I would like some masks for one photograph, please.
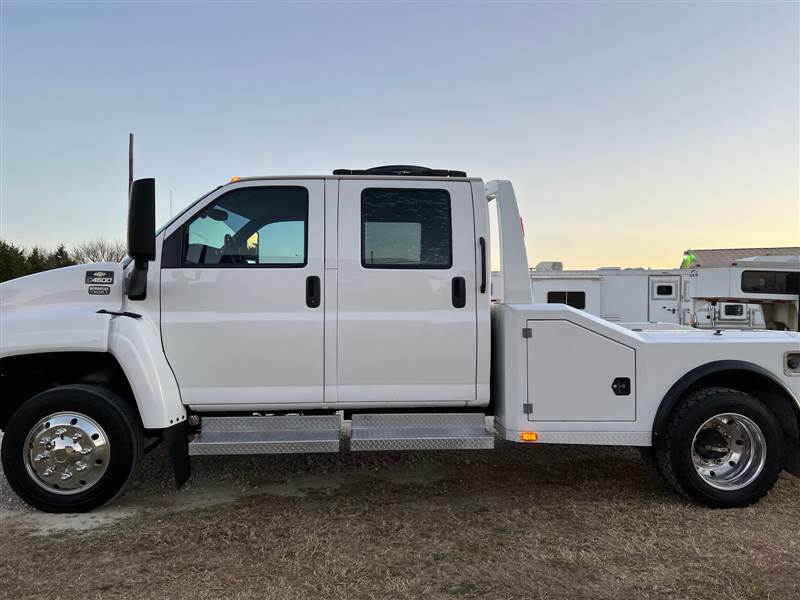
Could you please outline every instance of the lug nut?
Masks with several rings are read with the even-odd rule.
[[[75,433],[72,437],[72,441],[75,442],[82,438],[83,437],[81,433]]]

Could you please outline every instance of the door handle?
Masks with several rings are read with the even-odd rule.
[[[464,277],[454,277],[452,280],[452,303],[455,308],[463,308],[466,304],[466,283]]]
[[[309,308],[319,308],[321,301],[321,284],[319,276],[309,276],[306,280],[306,303]]]
[[[481,257],[481,276],[480,293],[482,294],[486,292],[487,276],[487,272],[486,242],[483,237],[479,237],[479,241]]]

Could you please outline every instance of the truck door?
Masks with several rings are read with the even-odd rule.
[[[180,388],[184,404],[240,406],[247,408],[275,404],[287,405],[323,402],[323,340],[324,318],[323,294],[324,180],[263,181],[238,182],[215,193],[201,210],[185,220],[178,228],[169,230],[162,253],[161,316],[163,346]]]
[[[655,277],[651,276],[649,279],[650,292],[648,321],[652,322],[673,323],[680,323],[680,276],[661,276]]]
[[[337,355],[338,401],[378,404],[426,403],[463,405],[476,399],[477,322],[476,317],[476,247],[471,189],[468,182],[387,180],[381,181],[341,179],[339,190],[338,330]]]

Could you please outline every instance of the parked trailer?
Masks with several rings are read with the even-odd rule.
[[[335,452],[346,442],[352,451],[431,449],[491,449],[496,442],[489,415],[500,438],[510,442],[636,446],[671,489],[712,507],[746,506],[767,494],[783,469],[800,476],[800,334],[789,332],[700,331],[645,326],[638,332],[564,304],[534,304],[516,198],[510,181],[483,181],[460,172],[400,166],[337,171],[331,176],[259,177],[237,179],[202,197],[155,233],[155,180],[139,179],[131,186],[128,231],[128,260],[121,264],[105,263],[59,269],[14,280],[0,286],[2,465],[16,494],[38,509],[56,512],[90,511],[116,497],[136,472],[149,437],[166,443],[179,487],[189,478],[191,455]],[[490,303],[489,202],[497,205],[502,272],[502,302]]]
[[[770,256],[741,259],[724,265],[670,270],[605,268],[594,270],[563,270],[560,262],[543,262],[530,271],[534,302],[565,303],[610,321],[633,324],[645,322],[675,324],[708,329],[757,329],[798,330],[800,256]],[[500,290],[500,273],[492,273],[493,290]]]

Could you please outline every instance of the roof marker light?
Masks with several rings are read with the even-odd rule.
[[[230,179],[229,183],[232,183],[237,182],[241,180],[241,177],[237,176],[235,176]]]

